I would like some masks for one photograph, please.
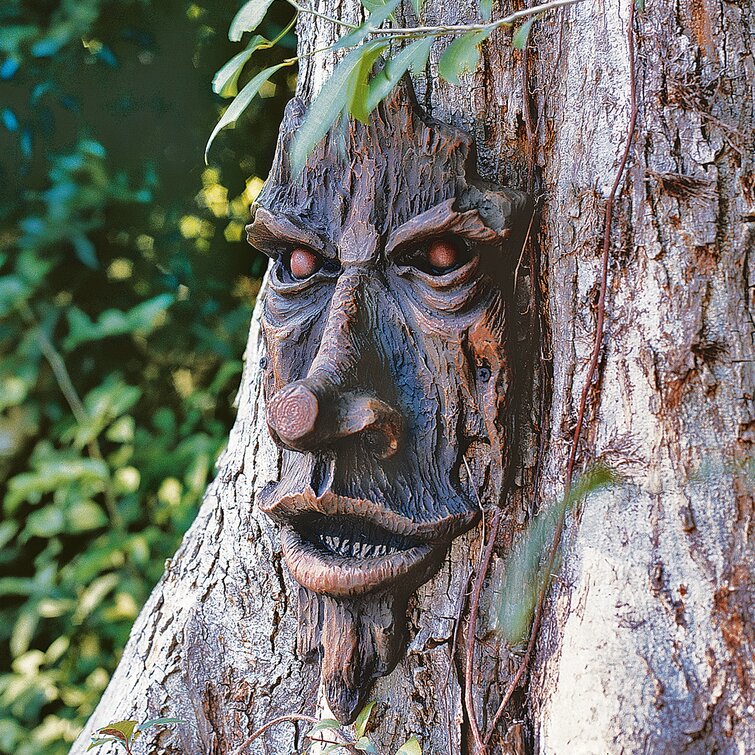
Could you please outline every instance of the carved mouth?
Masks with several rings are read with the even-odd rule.
[[[302,517],[283,529],[282,542],[284,557],[293,577],[302,585],[315,592],[338,597],[355,596],[394,584],[398,581],[410,579],[414,586],[427,579],[444,551],[428,544],[422,544],[411,538],[401,536],[353,517],[328,517],[320,515]]]
[[[417,523],[394,512],[386,511],[368,501],[346,498],[329,493],[317,498],[311,490],[299,495],[287,496],[263,510],[282,524],[281,540],[285,561],[293,577],[303,586],[314,592],[339,597],[352,597],[396,585],[410,593],[430,577],[440,563],[451,538],[473,524],[477,516],[477,512],[467,512],[437,521]]]
[[[319,514],[301,516],[294,526],[303,539],[324,553],[336,557],[363,559],[372,559],[386,557],[406,552],[423,545],[414,538],[391,532],[369,521],[351,516],[336,516],[330,517]]]

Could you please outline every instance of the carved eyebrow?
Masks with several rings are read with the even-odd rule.
[[[262,207],[257,207],[253,222],[246,226],[247,240],[252,246],[269,256],[274,256],[280,251],[281,241],[285,244],[304,246],[319,252],[324,252],[325,245],[320,237],[312,231],[302,227],[284,215],[276,215]]]
[[[449,234],[455,234],[476,242],[489,243],[502,241],[510,234],[509,228],[497,232],[485,224],[478,210],[474,209],[462,212],[454,211],[453,206],[456,200],[452,198],[422,213],[406,222],[390,235],[384,251],[389,255],[397,249],[409,243],[416,243],[426,239]]]

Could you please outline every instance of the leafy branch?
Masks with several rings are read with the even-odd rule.
[[[59,387],[70,408],[75,420],[80,427],[86,427],[90,420],[88,413],[70,377],[65,361],[36,317],[30,305],[26,302],[22,302],[20,306],[20,313],[25,323],[35,329],[37,340],[40,350],[48,363]],[[111,479],[108,474],[104,489],[104,501],[112,526],[119,532],[123,532],[123,522],[117,508],[117,502]],[[90,438],[86,444],[90,457],[104,464],[104,457],[97,436]]]
[[[136,742],[144,731],[155,726],[186,722],[181,719],[175,718],[156,718],[140,723],[135,720],[124,720],[110,723],[104,727],[99,728],[92,739],[86,752],[102,745],[116,744],[122,746],[127,755],[133,755],[132,745]]]
[[[488,0],[480,0],[480,10],[485,22],[472,24],[405,27],[390,26],[400,0],[361,0],[368,15],[362,24],[354,25],[302,5],[296,0],[285,0],[295,11],[295,16],[275,39],[269,40],[260,35],[253,36],[245,48],[219,70],[213,80],[213,91],[224,97],[235,97],[212,131],[205,149],[206,163],[213,140],[222,129],[233,126],[271,77],[282,68],[293,66],[305,57],[345,49],[351,49],[340,61],[313,101],[294,137],[290,149],[290,162],[294,175],[300,173],[308,157],[336,120],[345,114],[365,123],[381,101],[389,95],[407,71],[417,74],[425,68],[433,43],[441,37],[455,37],[439,57],[438,76],[453,84],[459,84],[461,74],[476,71],[480,55],[480,46],[495,30],[513,27],[518,21],[523,21],[513,35],[512,44],[517,50],[525,47],[534,20],[545,12],[578,3],[583,0],[556,0],[520,10],[499,19],[491,20],[492,3]],[[271,49],[291,31],[302,14],[323,19],[347,31],[335,43],[308,53],[288,58],[259,72],[237,94],[237,81],[256,50]],[[230,25],[229,39],[240,42],[245,33],[255,31],[264,20],[273,0],[250,0],[241,7]],[[419,18],[422,11],[423,0],[413,0],[414,11]],[[398,40],[407,41],[406,46],[393,54]],[[382,56],[383,64],[376,73],[373,69]]]
[[[295,724],[301,722],[314,725],[304,736],[312,742],[325,746],[320,752],[324,755],[340,750],[345,751],[351,755],[360,755],[364,753],[377,755],[378,751],[373,742],[366,736],[371,714],[376,702],[371,701],[364,706],[358,715],[352,728],[343,726],[334,718],[319,719],[303,714],[287,714],[270,720],[251,734],[231,755],[242,755],[252,743],[268,730],[282,723],[290,722]],[[416,737],[412,735],[399,749],[394,755],[422,755],[422,749]]]
[[[554,0],[554,1],[516,11],[505,17],[488,23],[459,25],[443,25],[412,27],[403,28],[397,27],[385,29],[371,29],[371,32],[389,35],[402,35],[412,36],[427,35],[438,36],[452,34],[461,34],[480,31],[490,33],[499,28],[512,26],[519,20],[539,15],[547,11],[575,4],[584,0]]]

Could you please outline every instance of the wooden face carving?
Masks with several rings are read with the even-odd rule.
[[[407,599],[440,566],[452,539],[476,523],[482,505],[497,505],[508,453],[511,371],[507,357],[507,290],[518,250],[514,236],[528,219],[524,194],[484,186],[469,166],[471,143],[464,133],[429,121],[401,94],[376,110],[370,123],[331,133],[310,158],[301,178],[289,178],[285,140],[247,231],[250,243],[274,258],[261,322],[267,354],[263,363],[267,421],[272,437],[283,450],[280,480],[263,490],[260,507],[280,525],[284,557],[291,574],[302,587],[300,652],[320,655],[325,692],[334,714],[344,723],[354,720],[375,678],[390,672],[402,654]],[[289,112],[283,133],[295,129],[296,113]]]

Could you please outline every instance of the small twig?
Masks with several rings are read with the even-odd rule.
[[[348,742],[335,741],[327,739],[314,737],[307,737],[311,741],[326,744],[335,745],[346,750],[353,755],[361,755],[361,752],[352,743]]]
[[[514,279],[513,288],[516,290],[519,272],[523,258],[525,249],[530,238],[535,216],[535,208],[533,207],[528,226],[514,273]],[[534,273],[533,276],[533,286],[536,282],[534,279]]]
[[[317,17],[343,27],[353,30],[359,27],[358,26],[338,19],[334,17],[327,15],[306,7],[302,6],[294,0],[287,0],[288,3],[299,12]]]
[[[490,532],[486,546],[480,557],[475,581],[471,598],[465,652],[465,682],[464,701],[475,746],[479,751],[484,751],[484,744],[475,711],[473,689],[475,630],[479,608],[479,602],[484,580],[488,570],[497,536],[502,509],[499,505],[496,509],[490,528]]]
[[[546,3],[517,11],[499,20],[483,24],[445,25],[410,27],[378,28],[370,28],[371,33],[383,34],[391,36],[395,35],[418,36],[437,36],[449,34],[461,34],[473,31],[493,31],[500,27],[513,25],[518,20],[554,9],[579,3],[585,0],[555,0],[552,2]]]
[[[600,289],[595,336],[592,355],[581,393],[577,421],[574,432],[566,471],[565,488],[567,496],[571,488],[576,457],[584,420],[588,395],[597,369],[604,333],[608,269],[610,254],[610,238],[616,194],[627,163],[636,127],[638,108],[635,77],[634,18],[634,1],[630,5],[627,33],[629,56],[630,95],[631,109],[624,151],[606,204],[603,237]],[[527,648],[519,667],[507,688],[485,736],[484,749],[489,744],[502,714],[526,670],[533,654],[542,618],[545,600],[551,580],[565,521],[566,506],[559,517],[549,552],[545,571],[545,578],[539,594]]]
[[[267,44],[260,45],[260,49],[268,49],[273,47],[291,31],[295,27],[297,20],[298,16],[294,15],[290,22],[280,31],[280,33]]]
[[[369,33],[381,36],[370,41],[370,45],[382,41],[388,43],[400,39],[413,39],[417,37],[436,36],[442,36],[448,34],[460,34],[469,31],[493,31],[498,28],[512,25],[516,20],[561,7],[573,5],[585,0],[554,0],[554,1],[515,12],[504,18],[487,24],[451,25],[398,28],[380,28],[370,27]],[[287,0],[298,12],[307,13],[322,18],[338,25],[353,29],[358,27],[301,6],[293,0]],[[312,56],[335,49],[335,43],[303,54],[284,59],[283,64],[292,65]]]
[[[276,725],[286,722],[290,722],[295,723],[301,721],[313,724],[319,723],[319,719],[302,714],[288,714],[273,719],[259,728],[248,737],[231,755],[241,755],[247,747],[266,731]]]

